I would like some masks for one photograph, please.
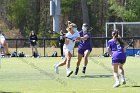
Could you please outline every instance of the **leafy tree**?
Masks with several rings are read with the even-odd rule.
[[[126,5],[127,6],[125,6],[127,10],[129,10],[133,11],[134,14],[135,12],[136,17],[132,20],[135,21],[140,21],[140,10],[139,12],[140,8],[140,0],[127,0]]]
[[[119,21],[134,21],[137,15],[135,13],[131,8],[127,9],[123,6],[119,5],[119,3],[115,0],[109,0],[109,2],[110,8],[109,6],[110,15],[108,16],[112,16],[110,17],[114,16],[118,19],[119,19]],[[117,20],[115,20],[113,21],[117,21]]]
[[[29,14],[29,0],[11,0],[7,6],[7,14],[8,20],[9,20],[14,24],[16,28],[20,28],[21,32],[23,31],[25,23],[26,23],[26,19],[28,15],[29,17],[30,12]]]
[[[83,19],[83,23],[88,23],[89,25],[89,15],[88,11],[87,0],[81,0],[82,11]]]
[[[77,24],[79,28],[82,23],[82,16],[81,5],[80,0],[61,0],[61,23],[64,31],[65,29],[66,28],[64,24],[67,23],[65,22],[69,20]]]

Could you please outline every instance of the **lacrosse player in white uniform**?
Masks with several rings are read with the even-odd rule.
[[[59,69],[57,69],[61,66],[67,65],[66,66],[66,76],[68,77],[74,72],[70,70],[70,63],[72,55],[72,52],[74,48],[75,44],[76,41],[80,40],[80,36],[78,30],[77,32],[77,28],[76,24],[72,23],[68,26],[67,31],[68,29],[68,33],[66,33],[65,38],[65,43],[63,47],[63,49],[65,56],[64,60],[60,63],[56,64],[55,64],[54,68],[55,66],[55,73],[59,74]]]

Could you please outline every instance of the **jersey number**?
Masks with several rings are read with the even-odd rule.
[[[122,48],[119,43],[117,46],[117,51],[120,53],[122,53]]]

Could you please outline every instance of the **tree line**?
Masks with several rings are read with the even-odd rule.
[[[61,25],[60,25],[62,30],[65,31],[66,27],[65,23],[66,23],[67,19],[77,24],[78,28],[78,30],[81,30],[81,26],[83,22],[85,22],[89,24],[93,29],[91,32],[93,36],[104,36],[105,24],[107,22],[131,22],[140,21],[140,0],[60,0],[61,2],[61,17],[60,19]],[[44,37],[48,37],[48,38],[52,37],[56,37],[56,35],[52,35],[48,32],[52,31],[52,18],[50,15],[50,0],[0,0],[0,20],[2,20],[8,27],[8,29],[12,29],[14,28],[19,29],[20,32],[23,37],[28,37],[29,34],[31,30],[33,30],[37,33],[40,38]]]

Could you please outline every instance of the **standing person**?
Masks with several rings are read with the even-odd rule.
[[[62,59],[64,55],[63,54],[63,47],[65,40],[64,35],[65,35],[61,29],[59,39],[59,43],[61,54]]]
[[[119,75],[118,74],[120,70],[120,73],[122,84],[126,84],[124,73],[124,71],[123,66],[126,60],[126,55],[125,50],[126,52],[125,42],[123,41],[119,35],[119,32],[116,30],[115,29],[112,33],[112,37],[113,37],[112,39],[108,41],[108,52],[112,57],[113,74],[114,75],[115,83],[113,87],[119,87],[120,85],[119,77],[118,77]]]
[[[6,41],[4,34],[3,36],[1,29],[0,31],[0,46],[1,48],[4,47],[4,50],[3,51],[5,55],[11,55],[9,51],[8,44]]]
[[[80,62],[81,64],[82,57],[84,57],[84,64],[82,72],[83,73],[85,74],[87,65],[88,63],[88,57],[92,50],[91,43],[90,45],[90,40],[91,34],[87,32],[88,26],[85,22],[82,26],[82,30],[79,32],[80,36],[80,43],[78,47],[78,60],[76,66],[75,75],[77,75],[79,70]]]
[[[75,45],[75,41],[79,39],[80,37],[78,30],[77,32],[77,28],[76,24],[72,23],[68,26],[67,31],[68,29],[68,33],[66,33],[65,38],[65,42],[63,48],[63,49],[65,56],[64,60],[60,63],[59,63],[54,66],[55,68],[55,73],[59,74],[59,69],[57,69],[61,66],[67,65],[66,66],[66,76],[68,77],[74,72],[70,70],[70,63],[72,55],[72,51],[73,51]]]
[[[32,54],[34,57],[35,53],[37,57],[38,56],[37,43],[37,39],[38,41],[37,35],[33,32],[35,31],[31,31],[30,36],[30,43],[32,50]],[[34,49],[35,49],[35,50],[34,51]]]

